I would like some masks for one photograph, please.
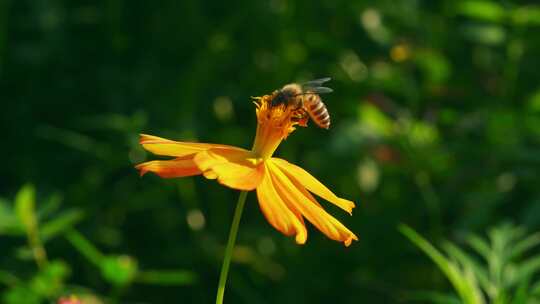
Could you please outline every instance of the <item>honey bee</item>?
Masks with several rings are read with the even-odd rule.
[[[313,80],[302,84],[293,83],[285,85],[283,88],[274,92],[271,104],[274,106],[281,104],[286,104],[293,107],[297,112],[296,120],[307,122],[307,114],[320,128],[329,129],[330,125],[330,116],[328,111],[319,94],[330,93],[334,91],[330,88],[322,86],[322,84],[332,79],[330,77]]]

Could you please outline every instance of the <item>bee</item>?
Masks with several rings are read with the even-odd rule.
[[[330,88],[321,85],[332,79],[330,77],[323,78],[314,80],[301,84],[293,83],[285,85],[283,88],[274,92],[271,104],[273,106],[284,104],[291,106],[297,111],[296,119],[299,121],[307,121],[307,115],[320,127],[328,130],[330,126],[330,116],[328,111],[319,94],[330,93],[334,91]]]

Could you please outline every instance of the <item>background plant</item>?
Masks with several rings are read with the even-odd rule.
[[[193,284],[196,280],[196,274],[186,270],[155,270],[145,271],[138,269],[136,260],[132,257],[125,255],[104,255],[80,233],[73,229],[73,225],[83,218],[81,211],[76,209],[59,212],[60,200],[59,196],[51,196],[43,205],[42,209],[36,210],[35,188],[29,184],[20,189],[15,198],[13,203],[5,200],[0,200],[0,234],[15,237],[26,237],[26,244],[15,248],[13,252],[19,263],[14,263],[7,269],[0,271],[0,281],[7,287],[2,294],[1,301],[6,304],[25,303],[32,304],[46,301],[55,303],[61,296],[75,294],[85,303],[103,303],[101,299],[115,302],[119,300],[123,289],[134,283],[181,286]],[[111,286],[110,294],[97,296],[93,291],[83,286],[69,285],[66,281],[72,273],[72,267],[62,259],[48,260],[45,246],[47,242],[58,236],[63,236],[74,248],[79,253],[100,270],[101,278]],[[18,269],[26,269],[29,261],[33,261],[37,266],[36,271],[14,271]],[[67,256],[69,252],[63,252]]]
[[[408,226],[400,226],[401,233],[428,255],[451,283],[456,295],[448,295],[435,292],[418,293],[416,298],[428,300],[434,303],[464,303],[471,304],[494,303],[540,303],[540,283],[536,275],[540,270],[540,255],[530,253],[540,242],[540,233],[526,235],[525,229],[508,224],[504,224],[489,230],[487,240],[475,234],[466,236],[465,240],[472,250],[468,252],[451,242],[445,241],[442,246],[446,256]]]

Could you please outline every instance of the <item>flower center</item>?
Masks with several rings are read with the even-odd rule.
[[[254,153],[254,156],[262,158],[263,160],[271,157],[283,139],[286,139],[288,135],[295,130],[294,126],[298,124],[297,115],[297,109],[285,104],[272,105],[271,101],[275,95],[265,95],[265,96],[255,98],[257,120],[258,122],[255,140],[251,151]]]

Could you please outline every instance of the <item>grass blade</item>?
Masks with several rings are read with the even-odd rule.
[[[400,225],[398,228],[403,235],[405,236],[431,258],[448,279],[455,289],[464,303],[469,304],[479,304],[484,303],[483,296],[481,293],[479,295],[479,289],[470,278],[467,277],[466,274],[461,271],[457,265],[448,259],[426,240],[412,229],[405,225]]]

